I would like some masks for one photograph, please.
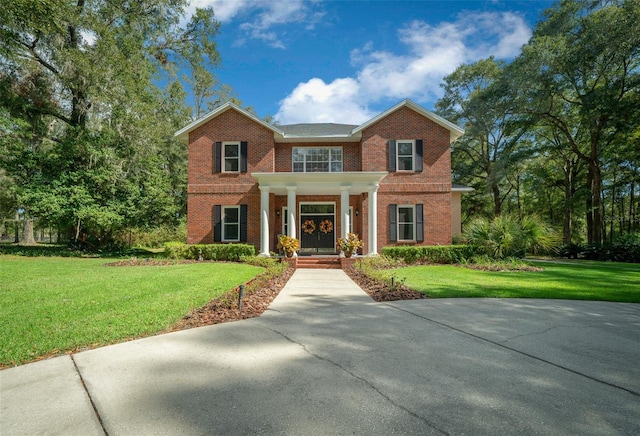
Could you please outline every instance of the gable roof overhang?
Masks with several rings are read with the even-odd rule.
[[[409,99],[405,99],[391,108],[385,111],[366,122],[362,124],[352,131],[352,134],[360,133],[368,127],[383,119],[392,113],[404,107],[409,108],[448,130],[450,133],[450,143],[454,141],[464,134],[464,130],[460,127],[454,124],[419,105]]]
[[[464,134],[463,129],[406,98],[401,102],[351,130],[345,128],[349,125],[335,124],[336,128],[333,132],[331,129],[323,129],[319,130],[310,128],[306,131],[300,129],[287,131],[291,126],[278,127],[270,124],[235,104],[229,101],[181,129],[173,135],[181,141],[187,144],[190,132],[228,110],[232,109],[272,131],[275,143],[301,143],[308,142],[327,143],[350,142],[360,142],[364,130],[394,112],[404,107],[409,108],[448,130],[450,134],[450,142],[454,141]]]
[[[250,174],[258,181],[260,187],[269,187],[271,193],[278,195],[286,195],[288,188],[295,188],[297,195],[317,195],[322,194],[326,195],[339,194],[342,189],[348,188],[350,195],[355,195],[367,192],[372,189],[377,189],[378,184],[388,173],[385,171],[378,171],[374,172],[353,172],[317,173],[286,172],[266,173],[254,173]]]
[[[205,115],[189,124],[175,133],[174,136],[183,142],[188,143],[189,133],[204,124],[210,120],[231,109],[235,110],[241,114],[261,125],[274,132],[274,137],[283,136],[284,134],[281,130],[261,119],[230,101],[229,101]]]

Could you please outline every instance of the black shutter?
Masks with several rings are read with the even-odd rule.
[[[221,157],[222,151],[222,143],[220,142],[215,142],[214,149],[214,171],[218,173],[222,171]]]
[[[422,172],[423,170],[423,140],[419,139],[418,138],[415,142],[415,159],[414,168],[416,172]]]
[[[389,140],[388,143],[388,160],[389,158],[388,167],[388,171],[392,172],[396,171],[396,141],[394,140]]]
[[[247,154],[248,144],[245,140],[240,143],[240,172],[247,172]]]
[[[222,239],[222,226],[221,205],[214,205],[214,221],[213,219],[214,226],[214,242],[220,242]]]
[[[240,208],[240,241],[242,242],[246,242],[247,240],[247,224],[248,206],[246,205],[241,205]]]
[[[397,204],[389,204],[389,238],[392,243],[397,241]]]
[[[415,204],[416,224],[416,242],[424,242],[424,233],[423,210],[423,204]]]

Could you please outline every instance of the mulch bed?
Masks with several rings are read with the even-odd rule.
[[[369,277],[364,273],[356,268],[350,267],[345,270],[345,273],[369,295],[375,302],[383,302],[403,300],[411,300],[428,298],[423,294],[411,289],[401,284],[397,286],[392,287],[388,284],[373,279]]]
[[[211,301],[206,305],[200,308],[194,309],[182,318],[170,331],[175,331],[256,317],[262,314],[266,310],[282,289],[295,271],[291,266],[280,275],[265,281],[259,277],[253,282],[249,284],[245,290],[242,301],[242,309],[238,308],[239,289],[235,289],[226,293],[220,297]]]

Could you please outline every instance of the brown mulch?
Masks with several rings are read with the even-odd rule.
[[[345,273],[369,295],[375,302],[383,302],[403,300],[411,300],[428,298],[423,294],[411,289],[401,284],[393,287],[388,284],[373,279],[369,277],[364,273],[356,268],[350,267],[345,270]]]
[[[296,269],[290,267],[280,275],[266,280],[260,277],[247,285],[243,293],[242,308],[238,309],[239,289],[235,289],[226,293],[220,297],[211,301],[205,306],[192,310],[169,330],[174,331],[257,317],[262,314],[269,306],[285,285]]]

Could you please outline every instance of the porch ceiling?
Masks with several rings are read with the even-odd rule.
[[[344,172],[322,173],[279,172],[273,173],[253,173],[251,174],[258,182],[260,186],[269,186],[271,192],[277,195],[287,195],[287,187],[296,187],[296,195],[339,195],[343,187],[348,187],[350,195],[355,195],[367,192],[378,184],[388,173],[383,171],[381,172]]]

